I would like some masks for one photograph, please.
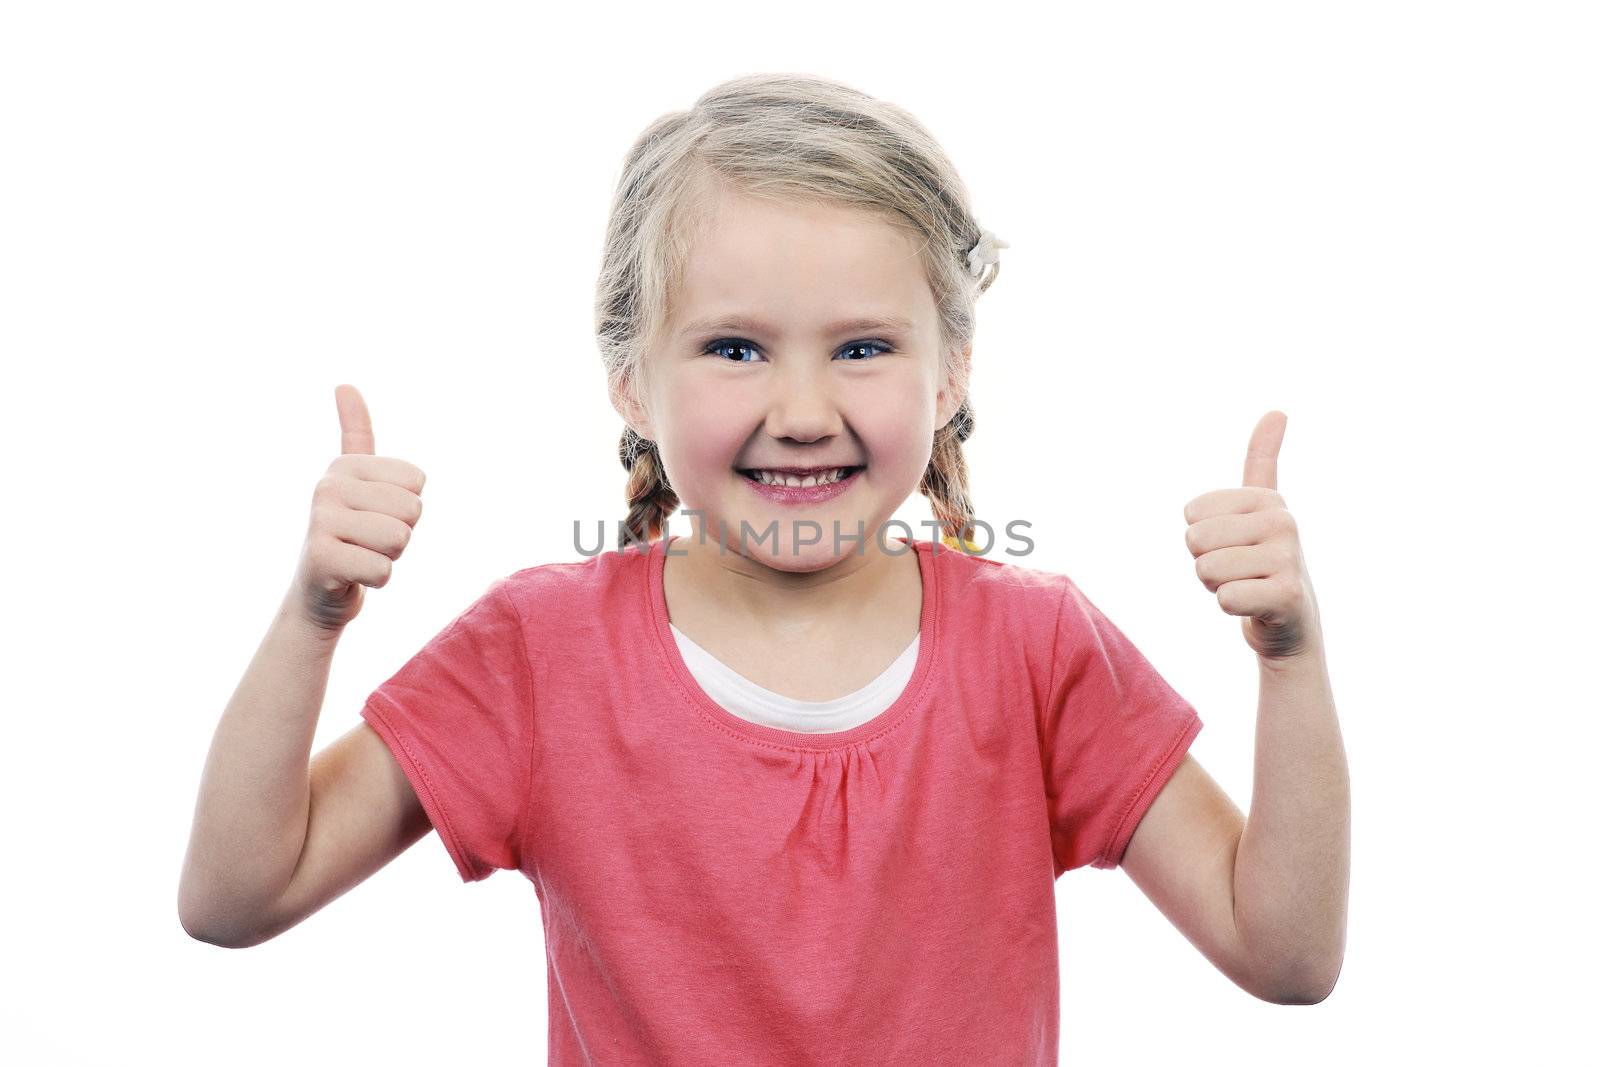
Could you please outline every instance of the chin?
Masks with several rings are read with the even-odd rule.
[[[770,551],[765,544],[752,546],[746,553],[747,557],[772,569],[792,573],[808,573],[826,569],[850,555],[852,545],[842,545],[839,554],[833,551],[830,543],[826,542],[805,546],[792,553],[781,543],[776,552]]]
[[[841,539],[836,552],[830,527],[825,524],[820,541],[796,546],[792,542],[792,526],[787,530],[785,520],[777,520],[778,530],[776,537],[769,535],[758,541],[758,536],[768,525],[746,516],[750,532],[742,543],[740,539],[740,518],[722,520],[728,553],[737,553],[774,569],[796,572],[822,569],[853,554],[865,555],[872,545],[858,551],[854,541]],[[719,527],[715,518],[705,523],[706,536],[703,543],[715,552],[718,546],[717,531]],[[856,529],[856,522],[840,520],[840,530],[848,534]],[[803,527],[799,532],[807,537],[814,531]],[[870,524],[864,524],[863,528],[870,531]]]

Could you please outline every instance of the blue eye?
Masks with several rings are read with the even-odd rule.
[[[753,352],[759,351],[753,344],[742,338],[723,338],[711,342],[702,350],[706,354],[720,354],[723,349],[742,349]],[[864,349],[878,349],[885,353],[893,351],[893,347],[885,342],[873,340],[863,340],[853,342],[840,351],[841,353]],[[739,358],[727,358],[726,362],[750,363],[756,360]],[[847,362],[865,362],[878,357],[872,356],[865,359],[846,359]]]
[[[881,349],[885,353],[893,350],[891,346],[885,343],[877,341],[866,340],[854,342],[845,349],[846,352],[858,349]],[[857,359],[852,360],[846,360],[853,362],[864,362],[870,360]]]
[[[753,352],[755,347],[743,339],[731,338],[726,338],[713,341],[703,351],[708,354],[719,354],[722,349],[745,349]],[[728,362],[754,362],[751,360],[735,359],[724,360]]]

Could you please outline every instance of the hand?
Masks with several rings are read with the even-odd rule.
[[[1227,614],[1242,616],[1243,637],[1264,663],[1276,665],[1321,647],[1320,617],[1300,546],[1297,527],[1276,488],[1278,455],[1288,417],[1282,411],[1270,411],[1257,423],[1247,449],[1243,487],[1216,490],[1197,497],[1185,505],[1186,543],[1196,559],[1196,574]]]
[[[370,417],[362,396],[353,386],[341,385],[334,390],[342,434],[341,453],[315,487],[310,526],[291,593],[295,606],[313,626],[336,634],[358,614],[364,600],[363,586],[384,587],[390,578],[392,562],[402,555],[421,512],[420,494],[426,478],[421,469],[401,459],[375,456]]]

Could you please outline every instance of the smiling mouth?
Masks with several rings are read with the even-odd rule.
[[[794,487],[804,487],[808,479],[814,485],[844,480],[864,468],[865,464],[856,466],[808,468],[804,469],[792,468],[764,469],[735,468],[747,480],[761,484],[788,485]]]

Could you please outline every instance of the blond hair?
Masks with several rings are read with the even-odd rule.
[[[723,186],[764,198],[829,204],[868,211],[914,235],[937,310],[944,367],[964,401],[949,421],[935,431],[929,464],[919,485],[943,530],[965,543],[973,531],[973,506],[962,445],[974,428],[966,353],[975,332],[975,300],[997,277],[998,263],[988,264],[975,278],[966,259],[983,232],[974,217],[966,188],[942,148],[909,112],[841,83],[805,73],[749,74],[721,83],[703,94],[689,110],[661,115],[642,132],[625,157],[612,201],[594,304],[597,337],[612,396],[642,408],[644,355],[661,339],[687,254]],[[617,545],[657,539],[679,502],[653,443],[627,427],[619,445],[619,458],[627,474],[628,511]]]

